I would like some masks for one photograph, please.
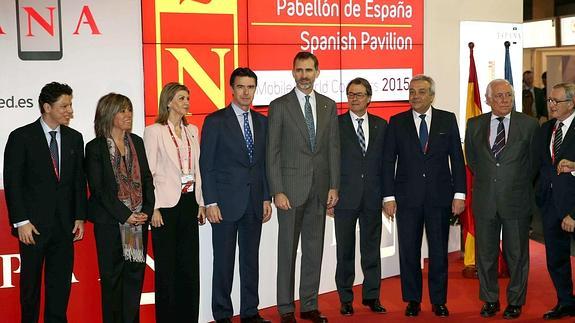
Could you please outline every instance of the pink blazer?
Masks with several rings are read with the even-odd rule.
[[[181,172],[176,148],[166,125],[156,123],[145,128],[144,133],[144,142],[150,170],[152,174],[155,188],[155,209],[172,207],[176,205],[181,195]],[[195,195],[198,205],[204,206],[201,187],[202,187],[199,165],[199,160],[200,148],[199,143],[198,128],[188,123],[187,130],[191,137],[191,143],[193,164],[195,176]]]

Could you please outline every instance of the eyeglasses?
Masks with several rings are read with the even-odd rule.
[[[358,93],[348,92],[347,95],[348,99],[352,99],[356,98],[361,100],[362,99],[366,97],[368,95],[365,93]]]
[[[562,100],[558,100],[553,98],[549,98],[545,101],[549,102],[547,103],[551,105],[556,105],[560,103],[572,101],[568,99]]]
[[[499,93],[492,95],[492,98],[498,101],[502,101],[504,99],[508,99],[513,98],[513,93],[509,92],[505,92],[507,93]]]

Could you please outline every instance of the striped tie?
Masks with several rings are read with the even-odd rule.
[[[559,153],[559,152],[562,142],[562,138],[563,134],[562,133],[562,129],[563,123],[559,122],[556,127],[554,136],[553,149],[553,163]]]
[[[497,135],[496,135],[494,143],[492,147],[492,152],[496,159],[497,158],[498,158],[500,153],[505,146],[505,128],[503,123],[504,117],[498,117],[497,119],[499,122],[497,129]]]
[[[310,95],[306,95],[305,98],[304,111],[305,109],[305,119],[309,137],[311,150],[314,151],[315,147],[315,127],[313,118],[312,109],[309,99],[310,99]]]
[[[357,118],[356,121],[358,122],[357,133],[358,138],[362,153],[365,157],[366,149],[366,145],[364,132],[362,126],[362,124],[364,120],[363,118]]]

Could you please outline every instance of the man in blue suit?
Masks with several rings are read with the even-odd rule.
[[[552,88],[548,101],[551,120],[543,124],[536,135],[537,159],[540,174],[537,195],[537,202],[542,214],[546,253],[547,267],[556,290],[558,301],[556,306],[545,314],[542,318],[549,320],[559,319],[567,316],[575,316],[575,298],[573,294],[573,286],[570,256],[570,248],[575,226],[575,174],[572,162],[575,158],[575,125],[573,121],[575,117],[575,84],[565,83],[559,83]]]
[[[429,292],[433,312],[440,317],[448,316],[449,312],[446,306],[448,264],[447,257],[450,214],[460,214],[464,208],[466,186],[465,167],[457,121],[454,114],[434,108],[432,104],[435,94],[434,80],[424,74],[412,77],[409,87],[409,101],[412,109],[394,116],[390,120],[385,140],[384,151],[384,211],[387,216],[392,218],[396,212],[399,246],[402,293],[404,302],[409,302],[405,311],[405,316],[417,316],[421,309],[420,305],[422,296],[422,273],[420,265],[422,236],[425,227],[429,249]]]
[[[233,98],[230,105],[209,115],[205,120],[202,131],[200,161],[203,195],[207,211],[207,217],[212,227],[213,264],[212,299],[212,313],[216,322],[231,322],[233,311],[230,295],[233,283],[236,241],[239,246],[240,257],[241,299],[240,317],[242,323],[258,323],[269,322],[261,317],[258,312],[259,248],[262,224],[269,220],[272,213],[265,171],[265,155],[267,124],[266,117],[250,109],[255,93],[257,82],[257,75],[248,68],[239,67],[232,72],[230,82]]]

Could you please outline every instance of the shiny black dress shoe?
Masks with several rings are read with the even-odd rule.
[[[271,323],[271,321],[263,318],[257,313],[258,314],[249,317],[241,318],[241,323]]]
[[[445,304],[435,304],[433,305],[432,306],[432,310],[436,316],[441,317],[447,317],[449,316],[449,312]]]
[[[558,304],[552,309],[544,314],[543,317],[544,320],[555,320],[563,318],[569,316],[575,316],[575,306],[570,306],[560,305]]]
[[[372,312],[379,313],[381,314],[386,313],[386,309],[383,307],[378,299],[366,299],[362,301],[362,304],[369,307]]]
[[[347,303],[342,303],[340,309],[340,313],[345,316],[349,316],[353,315],[354,311],[353,307],[351,302],[345,302]]]
[[[289,313],[281,314],[281,323],[296,323],[296,321],[294,313],[292,312],[293,313]]]
[[[300,317],[303,319],[312,321],[314,323],[327,323],[328,321],[326,317],[322,315],[321,314],[318,310],[311,310],[313,311],[301,312],[300,313]]]
[[[410,301],[407,306],[405,310],[405,316],[412,317],[417,316],[421,310],[420,302]]]
[[[503,315],[504,319],[518,319],[521,314],[522,306],[518,305],[508,305],[504,311]]]
[[[497,300],[497,302],[485,302],[479,314],[483,317],[491,317],[495,315],[499,310],[500,312],[500,304]]]
[[[219,319],[214,322],[218,323],[232,323],[231,319],[229,318],[225,318],[223,319]]]

